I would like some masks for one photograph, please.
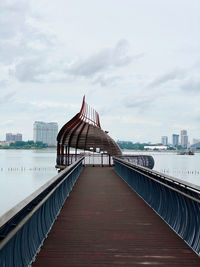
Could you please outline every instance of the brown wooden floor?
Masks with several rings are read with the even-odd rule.
[[[195,266],[200,266],[200,259],[167,225],[147,204],[133,192],[123,180],[117,176],[112,168],[104,167],[86,167],[83,171],[74,188],[66,202],[51,231],[35,261],[32,267],[91,266],[162,266],[166,267],[170,266],[186,266],[190,267]]]

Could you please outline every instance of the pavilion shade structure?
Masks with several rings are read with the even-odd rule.
[[[63,126],[58,134],[57,139],[57,156],[64,155],[68,155],[70,147],[75,149],[75,151],[78,149],[85,151],[91,151],[100,153],[106,153],[111,156],[123,155],[117,143],[105,132],[101,128],[99,114],[93,109],[85,102],[85,97],[84,95],[82,106],[80,112],[73,117],[72,119]]]

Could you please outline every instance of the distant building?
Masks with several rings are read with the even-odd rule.
[[[13,142],[18,141],[22,141],[22,134],[20,133],[15,134],[11,133],[6,133],[6,141],[15,141]]]
[[[0,141],[0,146],[8,146],[12,143],[14,143],[14,141]]]
[[[181,145],[183,148],[187,148],[188,146],[188,138],[187,131],[185,130],[181,130]]]
[[[193,139],[193,144],[195,144],[200,143],[200,139]]]
[[[190,146],[191,149],[200,149],[200,142],[196,143]]]
[[[172,137],[172,145],[175,147],[179,145],[179,135],[177,134],[173,134]]]
[[[40,141],[50,146],[56,146],[56,140],[58,132],[58,125],[56,122],[52,122],[46,123],[48,122],[35,121],[33,125],[33,138],[34,142]]]
[[[167,136],[163,136],[162,135],[161,140],[162,145],[166,145],[164,146],[168,145],[168,137]]]
[[[181,130],[181,135],[187,135],[187,130]]]

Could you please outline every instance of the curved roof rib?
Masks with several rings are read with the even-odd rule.
[[[64,146],[68,147],[72,147],[76,149],[81,149],[87,151],[91,151],[91,147],[95,152],[106,152],[110,155],[122,155],[122,152],[117,144],[106,132],[101,129],[99,114],[85,102],[85,96],[84,96],[80,112],[77,114],[69,121],[63,126],[58,134],[57,138],[58,146],[64,147]]]

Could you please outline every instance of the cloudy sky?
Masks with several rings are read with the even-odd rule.
[[[171,141],[171,133],[179,133],[182,128],[188,130],[190,142],[194,138],[200,138],[200,35],[199,31],[200,21],[200,0],[72,0],[1,0],[0,5],[0,140],[5,140],[5,132],[21,132],[25,140],[33,138],[32,128],[35,120],[58,122],[60,127],[79,111],[83,95],[86,94],[86,101],[99,112],[102,126],[115,139],[145,142],[159,142],[162,135],[168,135]]]

